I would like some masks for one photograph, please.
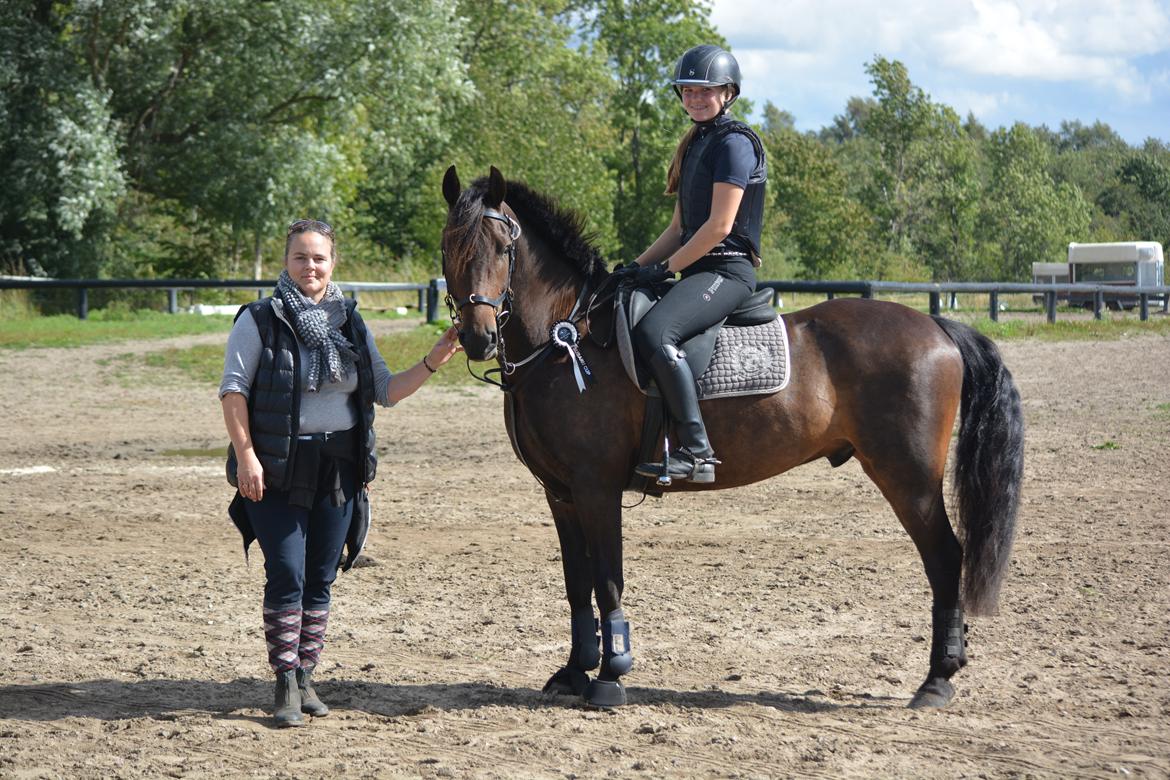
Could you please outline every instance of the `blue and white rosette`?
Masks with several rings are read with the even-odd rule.
[[[586,389],[586,380],[593,381],[593,375],[586,363],[579,347],[579,334],[577,328],[571,321],[563,320],[554,324],[551,330],[550,338],[553,345],[569,352],[576,382],[580,393]]]

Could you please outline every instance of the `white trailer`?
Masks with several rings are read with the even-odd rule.
[[[1126,293],[1125,288],[1157,286],[1164,286],[1164,258],[1162,244],[1150,241],[1104,243],[1069,243],[1067,264],[1053,263],[1033,263],[1033,281],[1039,283],[1076,283],[1108,285],[1118,287],[1117,293],[1105,293],[1104,302],[1111,309],[1131,308],[1139,302],[1137,293]],[[1059,297],[1073,305],[1093,306],[1093,295],[1088,292]]]

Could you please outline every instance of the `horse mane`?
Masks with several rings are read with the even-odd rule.
[[[592,242],[593,235],[585,232],[583,219],[578,213],[562,207],[550,197],[532,190],[523,182],[508,180],[506,202],[523,222],[526,230],[536,233],[588,279],[607,273],[606,263]],[[488,177],[473,181],[457,202],[452,214],[451,249],[466,258],[473,249],[479,250],[478,243],[483,240],[483,234],[478,229],[485,208],[484,199],[488,190]]]

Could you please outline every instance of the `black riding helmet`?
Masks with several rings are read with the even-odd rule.
[[[678,60],[675,66],[672,82],[675,91],[681,99],[681,86],[706,86],[711,87],[727,85],[733,87],[733,95],[724,108],[729,107],[737,98],[740,92],[741,73],[737,61],[730,53],[715,45],[700,45],[687,50]]]

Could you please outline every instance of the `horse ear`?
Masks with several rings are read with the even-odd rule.
[[[443,178],[442,189],[443,194],[450,208],[454,207],[461,191],[461,186],[455,165],[451,165],[447,170]]]
[[[506,196],[506,183],[504,178],[500,171],[495,167],[491,165],[489,177],[488,205],[493,208],[499,208]]]

